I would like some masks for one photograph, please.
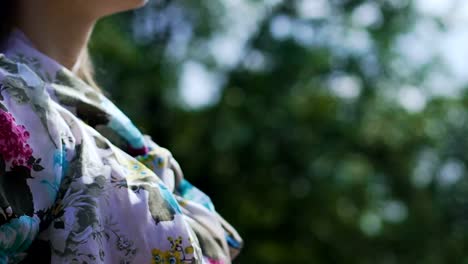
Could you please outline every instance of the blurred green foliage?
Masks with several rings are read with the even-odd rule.
[[[243,1],[202,0],[198,1],[153,1],[145,8],[111,17],[99,22],[92,40],[91,50],[96,64],[98,82],[141,129],[161,145],[170,149],[181,164],[187,178],[212,197],[219,212],[238,229],[247,245],[236,263],[468,263],[468,210],[466,168],[468,164],[467,146],[468,118],[466,111],[468,99],[465,93],[455,98],[432,96],[421,109],[410,110],[394,99],[402,83],[419,86],[431,71],[434,62],[423,65],[409,74],[404,63],[395,70],[395,41],[419,19],[409,1],[385,1],[329,0],[324,14],[309,10],[309,16],[301,14],[300,1]],[[195,62],[221,78],[218,97],[209,104],[199,107],[190,107],[181,98],[179,85],[184,65]],[[213,41],[252,17],[252,13],[232,7],[241,2],[262,14],[237,35],[245,39],[240,53],[229,54],[232,50],[212,46]],[[361,20],[356,10],[370,7],[380,15],[372,21]],[[228,54],[217,54],[218,49]]]

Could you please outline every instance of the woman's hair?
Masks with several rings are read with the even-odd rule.
[[[7,0],[0,3],[0,45],[4,42],[8,36],[12,31],[14,27],[14,20],[17,14],[17,0]],[[79,67],[76,71],[77,76],[83,80],[89,85],[99,91],[101,91],[99,87],[96,83],[94,77],[94,68],[91,60],[89,54],[87,47],[83,52],[83,53],[80,57]]]

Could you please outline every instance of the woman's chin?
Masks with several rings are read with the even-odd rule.
[[[134,1],[136,5],[134,8],[139,8],[144,6],[150,1],[148,0],[134,0]]]
[[[103,4],[102,5],[102,12],[97,11],[98,15],[100,17],[114,14],[143,7],[144,6],[148,3],[148,0],[105,0],[99,3]],[[96,11],[96,8],[94,8],[94,11]]]

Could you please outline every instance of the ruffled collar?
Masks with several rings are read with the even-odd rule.
[[[7,58],[27,65],[44,81],[50,83],[56,82],[56,76],[58,72],[63,71],[69,71],[69,70],[56,61],[35,48],[34,45],[26,35],[20,29],[14,29],[6,40],[3,48],[1,51]]]
[[[145,154],[149,151],[142,134],[124,113],[118,108],[105,96],[102,93],[91,87],[61,64],[38,50],[25,34],[16,28],[10,35],[4,43],[4,47],[0,51],[9,59],[18,64],[25,65],[35,73],[41,80],[47,84],[45,87],[51,98],[58,103],[70,111],[83,121],[97,130],[117,146],[121,148],[131,155],[136,156]]]

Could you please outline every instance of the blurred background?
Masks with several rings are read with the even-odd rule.
[[[92,40],[91,49],[100,85],[140,128],[162,146],[167,147],[181,164],[187,178],[212,197],[219,212],[239,230],[247,245],[236,263],[385,263],[468,263],[468,117],[467,113],[468,99],[468,2],[461,0],[263,0],[152,0],[145,8],[111,17],[99,22]]]

